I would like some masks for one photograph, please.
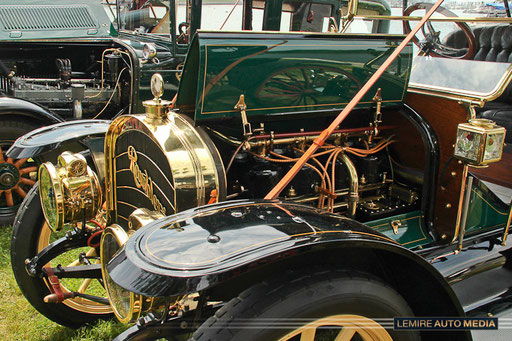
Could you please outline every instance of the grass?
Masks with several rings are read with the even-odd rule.
[[[115,321],[103,321],[91,326],[86,326],[76,330],[70,329],[59,325],[47,319],[33,308],[25,298],[19,289],[13,275],[10,260],[10,249],[11,227],[0,227],[0,340],[46,340],[50,341],[67,340],[82,340],[86,341],[107,340],[111,340],[127,327]]]

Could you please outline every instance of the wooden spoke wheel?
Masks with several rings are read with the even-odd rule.
[[[10,146],[5,144],[0,144],[0,195],[2,203],[2,210],[11,210],[17,207],[25,197],[28,189],[34,185],[37,172],[37,168],[34,162],[28,159],[13,159],[5,156],[5,150]]]
[[[17,121],[4,120],[0,122],[0,225],[7,225],[11,224],[17,211],[19,206],[32,186],[34,185],[37,178],[37,167],[35,162],[31,159],[16,159],[8,158],[5,154],[17,138],[35,128],[25,123]]]

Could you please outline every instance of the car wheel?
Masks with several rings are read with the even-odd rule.
[[[18,137],[36,128],[35,127],[21,121],[5,120],[1,120],[0,123],[0,226],[13,224],[12,223],[19,206],[25,197],[28,191],[34,184],[37,177],[37,168],[35,162],[30,159],[13,159],[6,157],[5,153]]]
[[[33,257],[54,241],[63,236],[66,232],[52,232],[45,222],[40,201],[39,190],[36,184],[30,191],[23,202],[14,222],[11,243],[11,260],[13,272],[20,289],[28,301],[42,314],[53,321],[65,326],[76,328],[99,319],[109,319],[113,317],[112,310],[109,304],[104,304],[81,297],[70,298],[58,303],[45,303],[44,298],[50,294],[49,284],[47,278],[30,277],[26,269],[25,260]],[[87,259],[92,263],[100,261],[94,248],[85,246],[69,250],[63,250],[58,256],[53,258],[46,266],[56,267],[60,264],[64,266],[78,266],[83,263],[79,259]],[[100,281],[89,278],[65,278],[60,280],[61,288],[64,293],[71,291],[78,292],[105,299],[106,292]]]
[[[392,288],[378,279],[363,273],[351,274],[346,272],[324,271],[294,273],[284,278],[258,284],[244,291],[206,321],[193,335],[192,340],[200,341],[207,340],[278,340],[282,341],[295,340],[420,340],[419,334],[415,331],[396,331],[392,329],[393,323],[392,317],[405,316],[413,316],[412,311],[405,300]]]

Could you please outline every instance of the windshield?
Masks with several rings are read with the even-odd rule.
[[[470,0],[468,1],[445,1],[413,38],[414,52],[413,64],[409,84],[411,91],[427,91],[445,96],[452,96],[465,100],[483,102],[493,100],[502,92],[512,76],[508,48],[501,37],[510,35],[511,18],[504,18],[506,8],[497,6],[495,2],[491,3]],[[394,0],[389,2],[392,15],[385,18],[390,20],[388,32],[392,34],[408,34],[431,8],[434,2]],[[369,22],[377,17],[360,10],[345,32],[372,34]]]
[[[170,0],[118,0],[119,21],[119,29],[133,31],[139,33],[164,34],[170,34]]]
[[[462,95],[482,100],[496,96],[503,85],[509,78],[512,70],[511,64],[507,63],[492,62],[469,60],[463,60],[444,58],[416,56],[413,62],[413,66],[410,79],[410,87],[428,89],[445,93]]]

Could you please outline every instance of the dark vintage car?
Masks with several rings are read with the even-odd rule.
[[[157,71],[163,76],[167,93],[171,97],[176,92],[184,59],[189,46],[190,38],[201,24],[201,2],[190,1],[179,6],[177,2],[168,0],[156,1],[59,1],[61,2],[25,0],[14,3],[9,0],[0,2],[0,225],[10,224],[21,202],[37,179],[36,166],[45,161],[55,161],[60,152],[47,150],[28,157],[5,158],[5,153],[15,139],[33,129],[68,120],[91,119],[109,119],[124,114],[143,112],[142,101],[151,98],[149,83],[151,75]],[[305,5],[302,1],[287,0],[284,7],[279,6],[265,8],[265,1],[246,2],[244,6],[245,22],[240,15],[232,15],[224,28],[248,29],[279,30],[283,28],[292,31],[304,30],[317,31],[324,29],[324,18],[332,18],[332,24],[340,21],[341,0],[316,0]],[[105,134],[109,122],[95,121],[72,141],[67,138],[72,128],[58,137],[54,144],[64,150],[78,151],[90,148],[87,137]],[[203,26],[219,29],[220,24],[209,24],[207,14]],[[317,14],[308,19],[306,8]],[[275,18],[281,18],[281,11],[286,12],[282,20]]]
[[[386,33],[395,23],[385,2],[348,2],[339,21],[325,14],[323,22],[332,33],[243,31],[231,32],[199,31],[192,37],[175,101],[164,93],[164,78],[155,74],[150,81],[154,98],[144,102],[145,113],[119,116],[111,122],[104,138],[87,153],[63,152],[56,163],[46,162],[39,169],[39,187],[33,188],[24,200],[13,227],[11,259],[14,273],[23,294],[40,313],[61,324],[75,327],[113,314],[124,323],[138,322],[117,338],[125,340],[169,339],[216,340],[471,340],[469,330],[395,330],[392,325],[394,317],[449,318],[469,316],[491,316],[507,305],[512,278],[507,237],[512,215],[510,205],[512,182],[509,171],[511,159],[505,127],[510,127],[511,19],[471,19],[476,25],[468,26],[465,19],[456,19],[456,29],[449,28],[451,18],[432,17],[421,31],[418,16],[435,9],[447,16],[452,12],[431,4],[413,3],[403,12],[411,16],[404,27],[408,35]],[[31,134],[16,142],[7,155],[22,155],[34,149],[51,148],[51,133],[40,133],[39,145],[30,145]],[[320,11],[306,4],[306,21]],[[270,8],[276,3],[268,1],[261,7],[254,0],[252,8]]]
[[[36,179],[37,173],[34,169],[41,160],[4,158],[5,153],[15,139],[36,128],[64,121],[90,118],[109,119],[122,114],[140,112],[142,99],[150,98],[149,79],[156,70],[165,77],[167,90],[175,91],[178,83],[178,65],[183,62],[186,46],[180,48],[174,44],[176,32],[171,29],[169,18],[175,16],[169,0],[159,1],[159,14],[153,18],[153,29],[142,30],[142,25],[129,24],[122,20],[129,14],[144,11],[136,6],[137,1],[125,1],[117,7],[115,1],[45,1],[24,0],[20,1],[0,1],[0,209],[0,225],[11,224],[19,205]],[[103,134],[108,122],[97,122],[88,130],[91,135],[98,133]],[[77,138],[77,146],[67,146],[76,151],[86,148],[86,144]],[[43,160],[56,159],[47,155]],[[152,8],[148,1],[146,12]]]

